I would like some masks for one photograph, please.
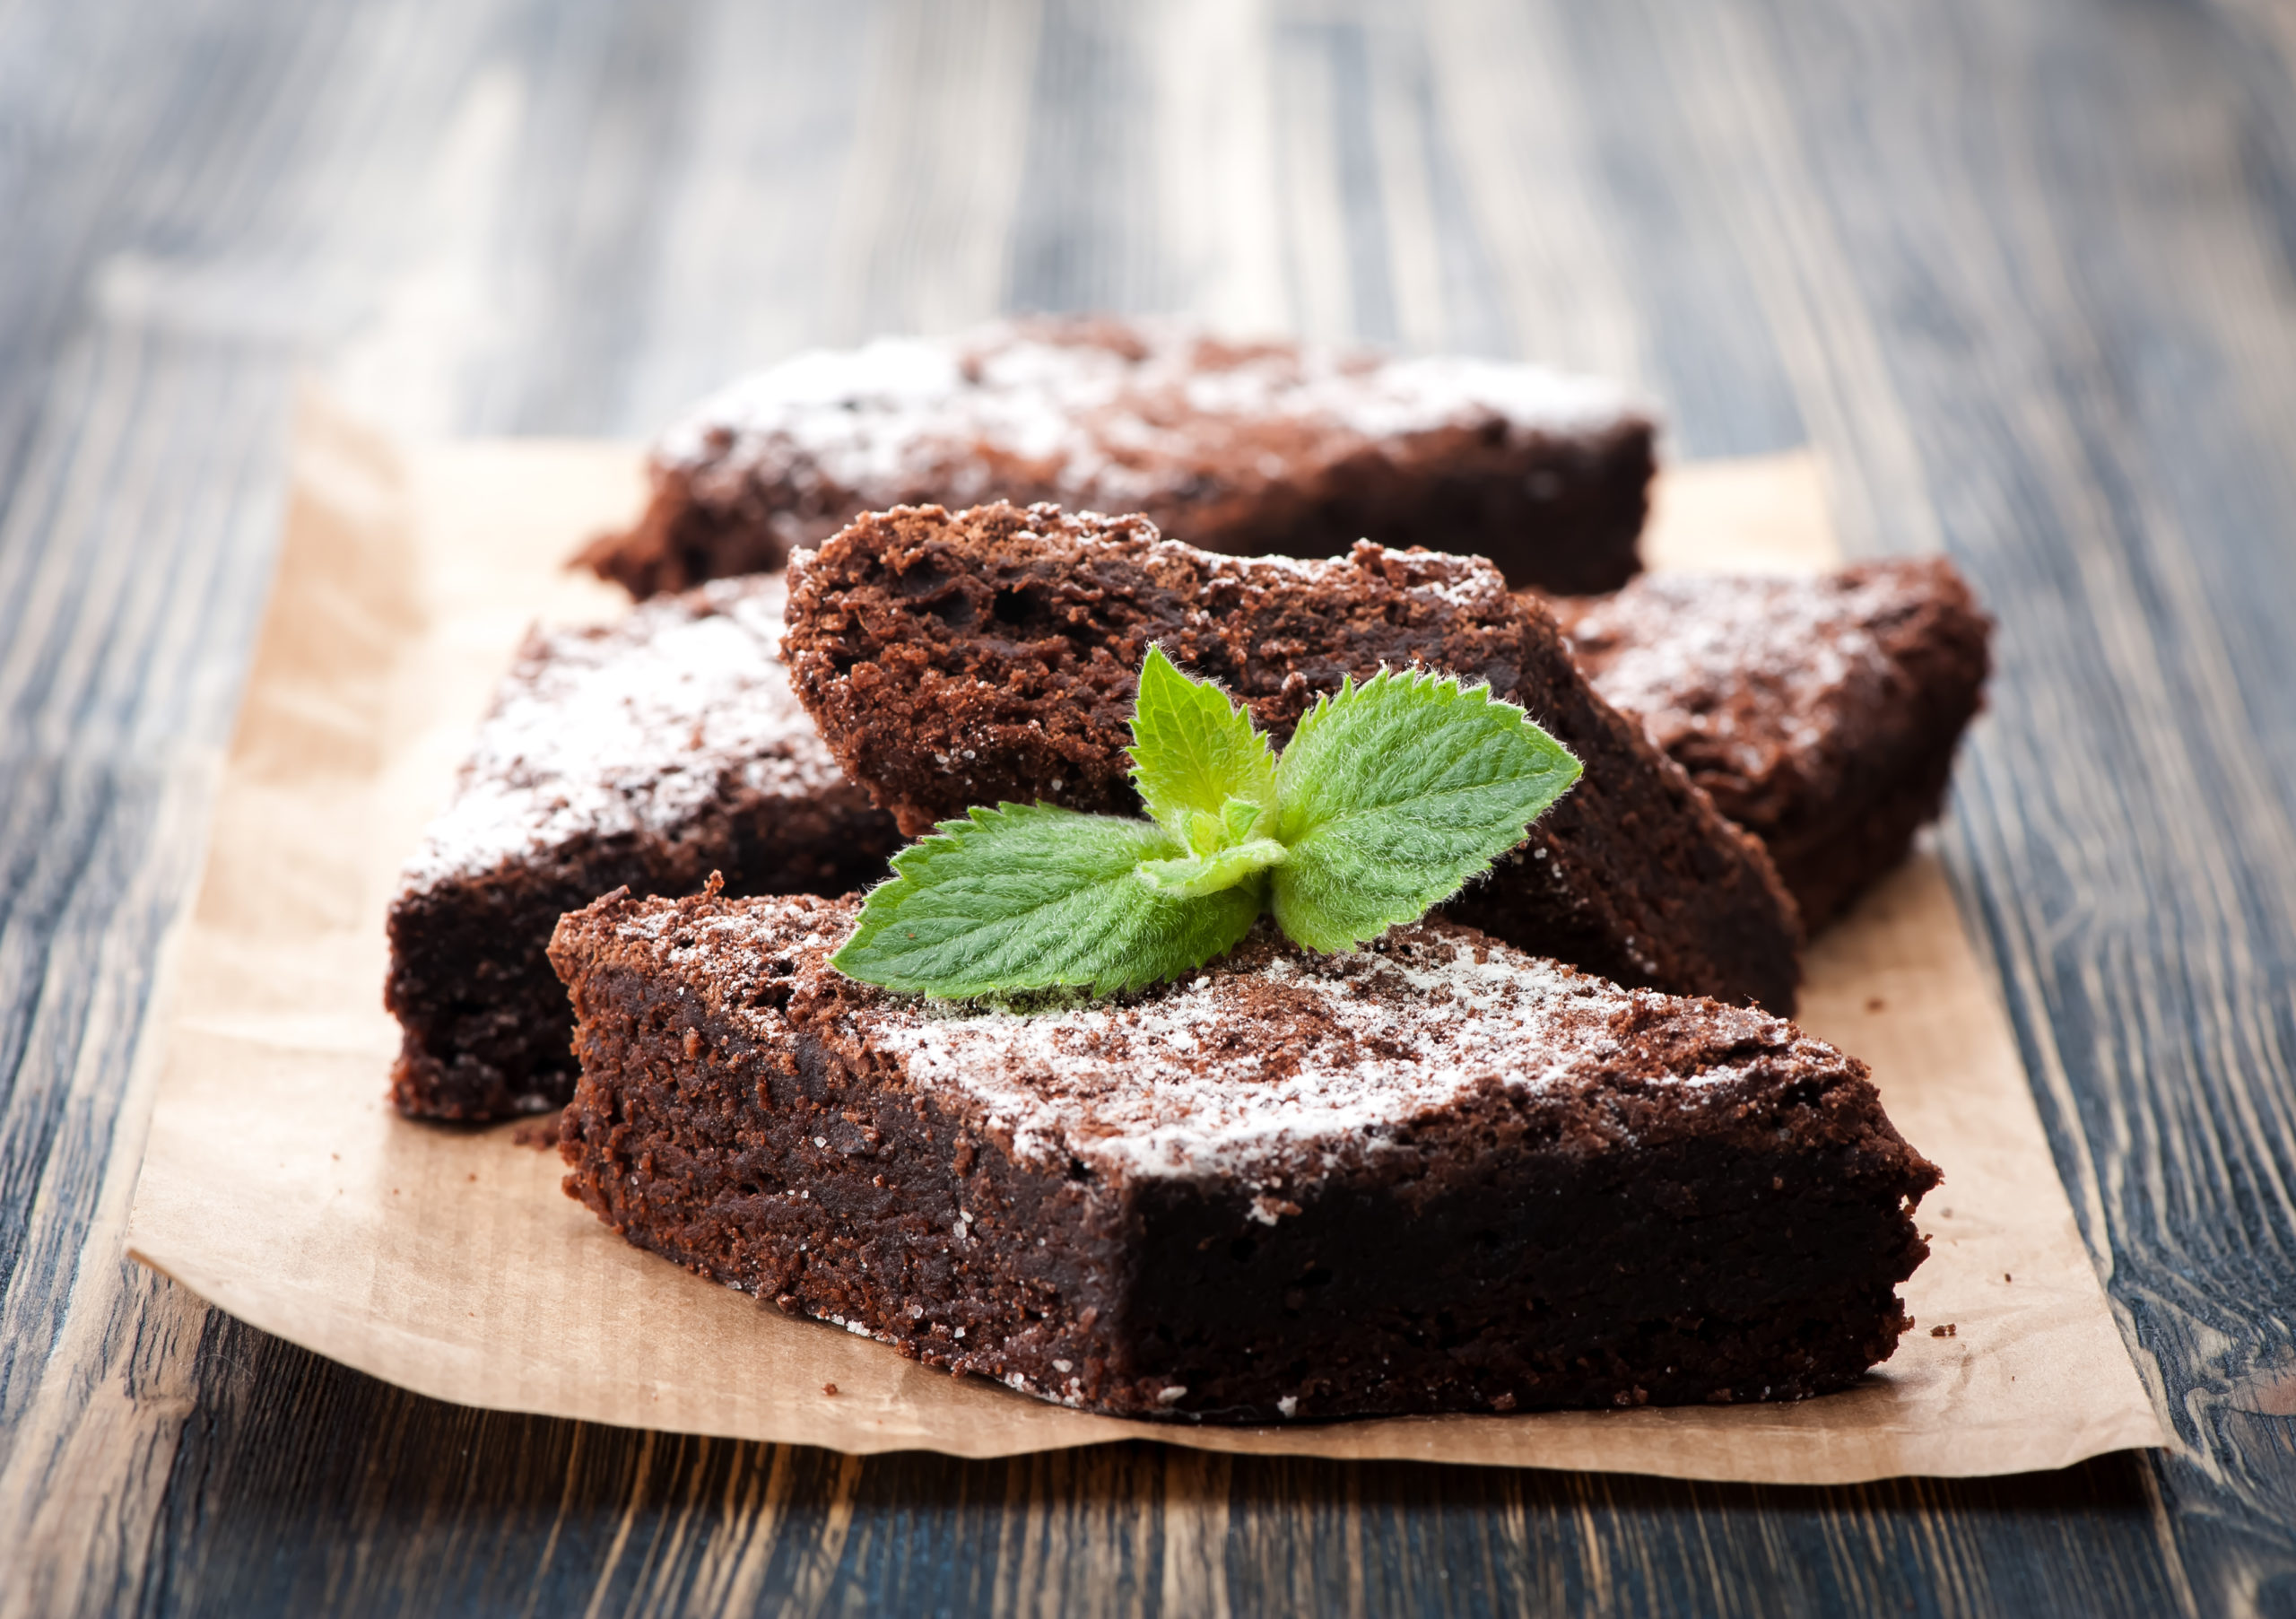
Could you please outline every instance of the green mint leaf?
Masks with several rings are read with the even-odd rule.
[[[1576,781],[1581,766],[1518,707],[1493,699],[1486,684],[1463,690],[1456,680],[1416,672],[1397,675],[1384,670],[1361,687],[1345,680],[1338,697],[1322,700],[1302,720],[1279,762],[1276,837],[1288,852],[1272,872],[1271,900],[1278,923],[1292,939],[1318,952],[1339,952],[1375,937],[1391,925],[1415,920],[1520,840],[1527,824]]]
[[[1244,709],[1213,684],[1189,679],[1152,646],[1142,669],[1134,727],[1133,775],[1154,822],[1083,814],[1043,805],[975,809],[894,857],[894,877],[873,891],[833,964],[853,978],[892,989],[952,998],[1064,987],[1117,993],[1180,975],[1235,946],[1267,909],[1292,940],[1321,953],[1345,950],[1422,915],[1521,840],[1525,827],[1578,779],[1580,765],[1519,709],[1448,677],[1386,672],[1316,704],[1278,762]]]
[[[1151,645],[1142,668],[1134,718],[1133,779],[1152,818],[1200,854],[1211,854],[1226,842],[1201,848],[1192,813],[1210,818],[1213,831],[1224,831],[1225,808],[1232,799],[1268,810],[1276,805],[1274,762],[1266,738],[1254,728],[1248,712],[1212,683],[1195,681],[1178,670],[1160,647]]]
[[[1283,844],[1260,838],[1214,853],[1144,862],[1135,868],[1136,878],[1152,890],[1176,897],[1193,898],[1216,893],[1235,886],[1281,863],[1287,855]]]
[[[831,961],[849,977],[891,989],[952,998],[1069,985],[1104,994],[1135,989],[1187,971],[1231,948],[1248,932],[1265,902],[1258,888],[1238,876],[1218,892],[1167,892],[1134,875],[1144,864],[1187,858],[1180,840],[1152,823],[1037,805],[1004,805],[941,823],[936,831],[893,857],[894,877],[870,892],[854,933]]]

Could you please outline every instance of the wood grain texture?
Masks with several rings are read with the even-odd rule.
[[[895,3],[376,0],[361,5],[5,0],[0,13],[0,1612],[1832,1612],[2296,1613],[2296,23],[2272,0],[1647,0]],[[1819,447],[1844,533],[1864,550],[1950,550],[2004,617],[1993,708],[1966,760],[1944,842],[1970,918],[1992,953],[2084,1232],[2180,1449],[2034,1479],[1826,1491],[1740,1491],[1615,1478],[1246,1461],[1135,1448],[988,1465],[830,1456],[471,1414],[402,1396],[252,1333],[120,1261],[117,1233],[147,1106],[135,1053],[167,935],[196,866],[208,796],[270,571],[293,379],[311,370],[403,431],[638,432],[730,372],[804,344],[1023,308],[1190,308],[1219,322],[1553,358],[1624,372],[1666,404],[1676,454]]]

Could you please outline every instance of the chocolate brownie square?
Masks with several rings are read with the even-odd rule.
[[[1818,579],[1697,575],[1646,576],[1608,597],[1550,602],[1582,669],[1612,705],[1634,716],[1729,817],[1761,839],[1811,928],[1834,918],[1873,881],[1902,860],[1918,828],[1939,814],[1959,738],[1981,705],[1991,626],[1957,569],[1941,558],[1867,563]]]
[[[972,805],[1041,799],[1087,812],[1138,814],[1126,753],[1138,667],[1152,641],[1193,672],[1227,685],[1280,742],[1318,697],[1386,666],[1423,666],[1480,682],[1523,707],[1583,762],[1584,775],[1508,857],[1446,907],[1448,914],[1515,944],[1622,982],[1791,1010],[1799,970],[1797,915],[1758,841],[1727,822],[1675,763],[1598,696],[1572,663],[1554,621],[1481,559],[1362,545],[1332,560],[1231,559],[1160,538],[1148,520],[993,505],[954,515],[935,506],[868,515],[793,562],[787,650],[794,685],[844,769],[913,836]]]
[[[456,795],[404,869],[389,912],[390,969],[384,998],[404,1030],[391,1096],[408,1115],[472,1120],[561,1107],[573,1090],[572,1014],[545,953],[558,917],[619,887],[673,895],[693,892],[716,870],[735,892],[846,891],[877,877],[899,840],[891,822],[843,778],[790,691],[776,650],[786,586],[779,576],[725,581],[641,605],[611,625],[529,633],[463,769]]]
[[[1763,1014],[1620,988],[1439,921],[1396,928],[1369,950],[1318,958],[1263,927],[1231,954],[1162,988],[1099,1003],[1055,996],[1002,1009],[897,997],[842,977],[826,961],[853,925],[849,901],[613,896],[561,921],[551,950],[576,1006],[583,1078],[561,1125],[567,1189],[631,1241],[727,1284],[890,1345],[912,1358],[1074,1406],[1121,1415],[1250,1423],[1376,1414],[1798,1398],[1846,1387],[1891,1353],[1908,1322],[1895,1290],[1927,1254],[1911,1212],[1939,1175],[1892,1127],[1862,1064]]]
[[[596,541],[579,560],[641,596],[718,577],[778,568],[792,548],[817,544],[863,511],[905,504],[1053,501],[1081,509],[1144,512],[1177,538],[1223,553],[1342,554],[1357,538],[1488,554],[1515,583],[1565,593],[1613,589],[1634,572],[1654,461],[1652,417],[1614,385],[1526,365],[1456,358],[1396,359],[1282,342],[1231,343],[1177,320],[1069,318],[1004,323],[947,339],[884,338],[856,352],[808,353],[733,385],[665,432],[652,456],[653,501],[635,529]]]

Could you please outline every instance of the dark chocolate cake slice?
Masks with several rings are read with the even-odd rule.
[[[1515,583],[1567,593],[1613,589],[1633,573],[1653,464],[1653,421],[1614,385],[1526,365],[1456,358],[1392,359],[1285,343],[1232,344],[1177,320],[1024,320],[943,339],[885,338],[856,352],[807,353],[731,386],[667,431],[653,452],[653,502],[634,530],[597,541],[580,560],[640,595],[779,566],[791,548],[816,544],[863,511],[905,504],[1053,501],[1081,509],[1144,512],[1176,538],[1228,553],[1340,554],[1358,538],[1490,555]]]
[[[694,892],[715,870],[735,892],[843,892],[875,879],[899,840],[890,821],[844,779],[790,691],[776,650],[786,588],[779,576],[726,581],[642,605],[613,625],[529,634],[482,728],[454,797],[404,870],[387,919],[392,956],[385,1001],[404,1027],[391,1095],[407,1114],[471,1120],[561,1106],[573,1090],[572,1014],[545,953],[558,917],[619,887],[669,895]]]
[[[1422,666],[1492,685],[1579,757],[1585,774],[1509,857],[1447,908],[1451,915],[1515,944],[1622,982],[1791,1010],[1798,973],[1799,922],[1759,841],[1729,823],[1680,769],[1588,686],[1544,610],[1513,595],[1484,560],[1364,545],[1334,560],[1233,559],[1161,539],[1148,521],[996,505],[953,516],[935,506],[867,515],[793,565],[787,640],[793,683],[846,770],[913,836],[976,805],[1041,799],[1083,811],[1137,813],[1126,751],[1137,669],[1150,642],[1245,699],[1260,726],[1282,740],[1318,696],[1387,666]]]
[[[1845,1387],[1889,1354],[1909,1323],[1894,1291],[1927,1254],[1911,1211],[1939,1174],[1892,1129],[1863,1065],[1776,1018],[1710,1002],[1624,989],[1439,921],[1397,928],[1361,953],[1314,957],[1264,926],[1241,948],[1178,982],[1111,1001],[1042,998],[1034,1009],[981,1010],[888,994],[840,976],[826,961],[852,927],[852,903],[808,898],[640,901],[616,894],[562,920],[551,949],[576,1006],[583,1078],[561,1127],[568,1189],[631,1241],[727,1284],[891,1345],[916,1359],[1097,1412],[1228,1422],[1806,1397]]]
[[[1619,709],[1633,714],[1728,816],[1762,839],[1810,928],[1836,917],[1858,892],[1903,859],[1918,828],[1939,814],[1959,739],[1982,702],[1990,623],[1951,561],[1933,559],[1866,563],[1820,579],[1683,575],[1646,576],[1612,596],[1550,603],[1594,687]]]

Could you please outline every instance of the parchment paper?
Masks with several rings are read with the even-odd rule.
[[[175,963],[155,1118],[131,1222],[130,1253],[253,1325],[413,1390],[470,1406],[868,1452],[918,1447],[978,1458],[1137,1437],[1217,1449],[1627,1471],[1717,1480],[1811,1483],[2041,1469],[2163,1439],[2078,1237],[2004,1021],[1933,859],[1921,856],[1813,948],[1802,1022],[1870,1062],[1897,1125],[1948,1177],[1920,1214],[1935,1251],[1904,1291],[1919,1324],[1882,1370],[1849,1392],[1796,1405],[1416,1419],[1239,1430],[1106,1420],[928,1370],[832,1327],[796,1320],[628,1246],[560,1191],[561,1165],[533,1124],[458,1129],[405,1122],[383,1101],[396,1028],[381,1008],[385,910],[396,867],[441,801],[493,684],[527,622],[609,615],[619,594],[560,568],[579,539],[632,513],[642,493],[637,452],[623,445],[525,441],[396,448],[315,398],[303,410],[281,570],[218,804],[204,882]],[[1820,567],[1833,555],[1812,462],[1790,457],[1675,469],[1663,486],[1650,554],[1665,565]]]

